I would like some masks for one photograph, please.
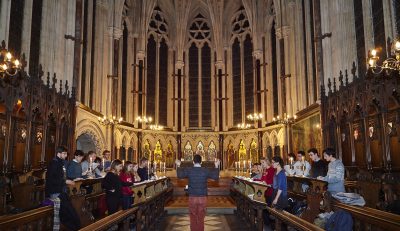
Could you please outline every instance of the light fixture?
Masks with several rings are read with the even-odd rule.
[[[238,125],[237,123],[237,128],[240,129],[248,129],[252,126],[249,124],[243,123],[239,123]]]
[[[153,124],[149,126],[150,130],[156,130],[157,131],[165,129],[163,128],[165,127],[161,125],[157,125]]]
[[[378,60],[379,60],[378,51],[377,49],[373,49],[369,51],[368,58],[368,62],[370,70],[374,73],[377,74],[381,73],[383,70],[394,71],[399,71],[400,74],[400,40],[396,40],[392,42],[391,49],[392,56],[387,59],[383,61],[381,66],[377,64]]]
[[[4,78],[8,77],[12,77],[14,76],[20,71],[21,67],[21,62],[17,59],[7,50],[5,45],[5,41],[3,40],[0,47],[0,78],[4,79]]]
[[[290,124],[294,123],[297,118],[297,117],[295,114],[293,117],[285,113],[284,114],[283,118],[278,115],[277,117],[273,117],[273,122],[283,124]]]
[[[251,121],[257,121],[262,119],[263,117],[262,113],[255,113],[247,115],[247,119]]]
[[[116,119],[116,116],[112,116],[106,117],[105,115],[102,117],[98,117],[98,120],[100,124],[108,126],[106,125],[113,125],[118,124],[122,122],[123,118],[121,117],[118,119]]]
[[[152,117],[141,116],[143,117],[138,116],[136,119],[136,121],[138,121],[140,123],[151,123],[153,121]]]

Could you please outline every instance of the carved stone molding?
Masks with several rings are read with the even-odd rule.
[[[276,33],[277,39],[287,38],[288,37],[290,33],[290,28],[291,30],[290,26],[283,26],[281,27],[280,27],[276,29]]]

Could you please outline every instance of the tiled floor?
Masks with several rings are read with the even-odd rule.
[[[206,215],[205,220],[205,231],[249,231],[250,229],[244,225],[244,223],[239,220],[237,216],[233,215],[220,215],[213,214],[209,215]],[[165,218],[160,226],[160,231],[190,231],[190,219],[188,214],[182,214],[169,216]]]

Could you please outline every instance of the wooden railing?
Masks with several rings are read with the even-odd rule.
[[[0,217],[0,230],[4,231],[13,230],[52,230],[53,226],[53,206],[47,206],[43,207],[29,211],[14,215],[6,215]]]
[[[263,217],[263,210],[268,209],[272,215],[276,217],[275,226],[275,230],[285,230],[285,226],[289,226],[297,228],[299,230],[323,230],[313,224],[303,219],[286,212],[271,208],[265,203],[265,192],[270,186],[259,182],[255,182],[241,177],[233,177],[233,185],[231,189],[231,195],[236,203],[237,208],[236,215],[241,218],[249,225],[252,230],[262,231],[264,226]],[[262,195],[256,197],[257,193]]]
[[[83,231],[87,231],[92,230],[99,231],[112,229],[125,230],[129,230],[132,221],[135,217],[135,221],[134,225],[137,231],[148,230],[154,230],[156,225],[163,216],[164,214],[164,208],[166,203],[172,196],[172,188],[169,182],[169,178],[162,178],[157,180],[138,183],[131,187],[134,192],[134,199],[133,208],[127,210],[119,211],[81,229]]]
[[[135,216],[136,212],[137,214],[138,209],[137,207],[125,210],[121,210],[89,225],[79,230],[82,231],[93,231],[110,230],[108,229],[115,230],[129,230],[129,226],[131,221]]]
[[[304,212],[301,217],[310,221],[314,219],[318,213],[323,212],[324,208],[327,211],[341,209],[350,213],[353,218],[353,228],[355,231],[362,230],[398,230],[400,227],[400,215],[385,212],[374,208],[354,206],[345,204],[333,199],[327,194],[323,194],[325,191],[315,191],[311,194],[309,190],[308,193],[300,192],[295,187],[289,190],[288,194],[299,199],[307,200],[308,207],[305,213],[309,213],[310,216],[303,216]],[[288,181],[294,181],[298,181],[304,184],[312,185],[316,181],[313,179],[296,177],[288,177]],[[357,182],[352,181],[345,183],[350,187],[356,188]],[[319,206],[322,198],[324,201],[323,209]],[[375,190],[372,186],[370,190]]]
[[[325,230],[317,226],[288,212],[269,207],[267,207],[268,212],[275,217],[275,230],[277,231],[286,230],[285,226],[286,227],[289,226],[295,228],[296,230],[315,231],[321,231]]]

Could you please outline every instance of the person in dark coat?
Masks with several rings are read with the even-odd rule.
[[[112,214],[118,211],[121,204],[122,198],[122,186],[131,186],[134,184],[131,182],[122,182],[119,177],[119,174],[122,169],[122,163],[120,160],[116,159],[111,164],[110,170],[106,175],[102,182],[102,188],[105,190],[106,194],[106,202],[108,210],[108,215]]]
[[[62,146],[56,147],[56,155],[53,159],[49,164],[46,173],[45,191],[46,197],[53,201],[54,205],[54,215],[53,230],[60,230],[60,222],[68,228],[72,230],[78,230],[80,227],[80,222],[79,217],[73,207],[70,201],[66,192],[66,184],[75,185],[74,181],[65,178],[64,162],[68,154],[66,148]]]
[[[188,178],[189,209],[190,213],[190,227],[192,231],[204,231],[204,220],[206,211],[207,193],[207,179],[219,180],[219,167],[220,161],[218,160],[215,161],[215,168],[207,168],[201,167],[202,157],[199,155],[195,155],[193,159],[194,167],[182,168],[179,167],[181,163],[178,159],[176,162],[177,167],[177,177],[182,179],[183,178]]]

